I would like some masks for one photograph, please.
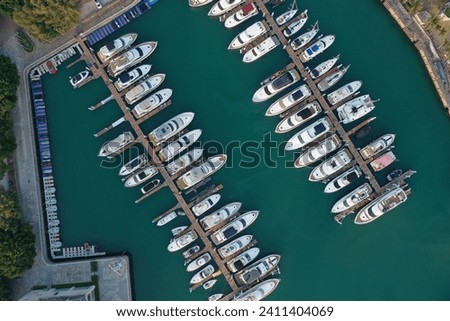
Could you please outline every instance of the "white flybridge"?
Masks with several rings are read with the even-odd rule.
[[[134,135],[130,132],[128,131],[121,134],[113,140],[110,141],[103,145],[98,154],[99,157],[109,156],[120,151],[125,147],[130,144],[134,141]]]
[[[219,16],[227,12],[232,10],[234,8],[245,2],[245,0],[220,0],[216,3],[215,3],[208,13],[208,16]]]
[[[107,62],[113,57],[132,45],[137,38],[137,33],[130,33],[122,36],[116,39],[102,47],[100,49],[97,53],[97,55],[102,62]]]
[[[345,148],[340,151],[330,158],[326,160],[315,168],[314,168],[309,177],[309,181],[321,181],[336,173],[342,169],[352,161],[353,157],[348,149]]]
[[[296,128],[311,119],[318,115],[322,110],[322,109],[316,100],[306,105],[296,112],[290,116],[283,119],[276,127],[275,132],[278,133],[285,133],[290,131]]]
[[[328,117],[325,117],[318,120],[306,127],[301,130],[292,137],[287,143],[284,150],[295,150],[301,148],[314,141],[318,139],[324,135],[332,129],[333,125]]]
[[[197,129],[188,132],[166,146],[160,150],[158,154],[160,159],[164,162],[170,161],[171,159],[185,150],[190,146],[197,141],[202,133],[203,130]]]
[[[127,69],[139,63],[145,59],[153,53],[157,46],[158,42],[153,41],[142,43],[136,46],[117,57],[112,59],[108,66],[108,72],[111,76],[116,77]]]
[[[303,84],[276,101],[268,108],[265,115],[268,116],[273,116],[278,115],[286,111],[295,105],[305,100],[311,96],[312,92],[306,84]]]
[[[119,92],[127,88],[144,77],[150,72],[152,65],[145,64],[137,67],[134,69],[124,74],[120,75],[118,79],[114,84],[116,88]]]
[[[303,63],[307,62],[326,50],[326,49],[332,45],[335,40],[335,36],[333,35],[328,35],[323,37],[306,49],[300,54],[300,58]]]
[[[327,95],[327,98],[331,105],[335,105],[337,104],[346,98],[349,97],[354,94],[360,89],[362,85],[362,81],[353,81],[341,87]]]
[[[207,177],[211,175],[217,171],[225,165],[227,158],[227,154],[218,154],[220,155],[213,156],[209,158],[203,163],[197,167],[195,167],[190,170],[177,179],[176,184],[180,189],[184,190],[195,185]]]
[[[236,50],[241,48],[253,41],[258,37],[268,32],[269,28],[265,21],[258,21],[250,26],[240,33],[233,39],[228,47],[228,49],[232,50]]]
[[[177,134],[185,128],[191,123],[193,119],[195,114],[192,112],[186,112],[178,115],[172,118],[161,125],[148,134],[148,138],[149,138],[153,145],[157,146],[158,145]]]
[[[301,78],[299,74],[296,69],[292,69],[285,72],[280,75],[268,83],[262,86],[257,90],[253,96],[252,101],[255,102],[262,102],[267,100],[274,96],[286,88],[298,82]]]
[[[327,155],[332,152],[338,149],[342,144],[341,140],[337,134],[334,134],[326,138],[320,142],[316,145],[308,149],[299,156],[294,163],[294,166],[297,168],[305,167],[319,160]]]
[[[260,43],[246,52],[243,57],[243,62],[248,63],[252,62],[260,58],[271,51],[279,45],[280,45],[280,43],[278,39],[275,35],[273,35]]]
[[[369,183],[365,183],[346,195],[336,202],[332,208],[331,213],[339,213],[349,209],[363,201],[369,197],[373,190]]]
[[[144,97],[153,91],[161,85],[167,75],[160,73],[151,76],[148,78],[142,81],[128,91],[125,95],[125,100],[128,104],[132,104],[136,102]]]
[[[255,4],[251,3],[242,6],[242,8],[235,13],[230,16],[225,20],[224,24],[226,28],[232,28],[240,24],[249,19],[257,14],[258,14],[258,10]]]
[[[369,95],[365,95],[356,98],[352,100],[337,108],[339,118],[342,123],[347,124],[356,120],[364,116],[370,112],[375,108],[374,102]]]
[[[132,113],[136,118],[140,118],[145,115],[159,107],[163,104],[169,100],[172,95],[173,89],[165,88],[151,95],[142,101],[133,108]]]

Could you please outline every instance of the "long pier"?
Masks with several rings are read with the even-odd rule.
[[[180,207],[184,212],[191,223],[191,227],[184,231],[195,230],[199,238],[205,246],[204,251],[208,251],[216,263],[221,274],[225,279],[234,293],[238,292],[239,288],[225,264],[224,260],[220,257],[216,251],[215,246],[209,239],[207,234],[203,231],[191,209],[190,204],[187,203],[181,194],[174,181],[175,178],[171,177],[165,168],[154,148],[150,143],[140,127],[141,120],[136,120],[125,103],[121,95],[114,86],[102,65],[96,56],[89,49],[81,37],[77,37],[77,41],[83,52],[83,56],[87,61],[90,68],[94,76],[101,77],[111,93],[112,97],[116,101],[123,113],[123,120],[120,122],[126,121],[130,124],[137,137],[136,141],[143,145],[150,158],[158,169],[164,180],[163,187],[168,186]],[[163,108],[170,106],[169,101]],[[153,115],[162,109],[162,108],[154,112]],[[103,134],[100,131],[98,135]]]

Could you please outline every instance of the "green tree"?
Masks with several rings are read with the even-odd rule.
[[[6,279],[1,277],[0,278],[0,301],[6,301],[10,300],[10,291],[9,286]]]
[[[21,214],[18,202],[15,194],[11,192],[4,192],[0,194],[0,229],[6,231],[17,232],[20,225],[20,220]]]
[[[32,266],[36,254],[35,243],[35,238],[30,225],[22,225],[15,233],[8,231],[0,231],[0,275],[10,279],[18,278],[28,269]]]
[[[14,11],[18,10],[19,9],[23,6],[24,3],[23,0],[0,0],[0,15],[7,16],[11,17]]]
[[[9,112],[14,106],[17,99],[16,93],[19,85],[20,80],[16,65],[11,61],[9,57],[0,54],[0,119],[4,114]]]
[[[20,25],[27,29],[31,35],[41,40],[49,42],[50,41],[74,27],[79,22],[80,14],[76,7],[77,0],[25,0],[24,4],[20,9],[13,12],[13,20]]]

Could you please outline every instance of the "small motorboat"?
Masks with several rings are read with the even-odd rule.
[[[158,173],[157,167],[153,166],[149,166],[147,167],[142,169],[135,174],[131,176],[125,180],[124,186],[128,188],[134,187],[145,182],[150,179]]]
[[[200,256],[191,262],[186,268],[187,272],[191,272],[196,270],[208,263],[211,259],[211,255],[208,253],[204,253],[204,254]]]
[[[214,294],[208,297],[208,301],[217,301],[223,297],[223,293],[217,293],[215,294]]]
[[[280,255],[275,254],[266,256],[235,274],[234,276],[238,283],[242,285],[250,285],[266,277],[271,273],[274,272],[278,265],[281,257]]]
[[[193,255],[199,251],[201,249],[199,245],[195,245],[190,248],[182,253],[183,258],[187,260]]]
[[[337,55],[337,56],[331,59],[325,61],[316,66],[314,69],[308,71],[309,76],[310,75],[312,79],[316,79],[320,77],[330,71],[339,59],[341,55]]]
[[[215,271],[214,267],[210,264],[199,271],[191,278],[190,283],[191,284],[196,284],[201,282],[213,274]]]
[[[160,218],[157,222],[157,226],[162,226],[168,223],[174,219],[178,216],[183,216],[186,214],[182,211],[173,211]]]
[[[279,16],[275,18],[275,20],[278,26],[280,26],[288,22],[294,17],[298,10],[298,8],[295,0],[294,1],[291,5],[288,10]]]
[[[306,32],[295,38],[290,44],[292,48],[294,51],[298,50],[302,48],[312,41],[314,38],[318,33],[320,29],[317,21],[312,28]]]
[[[172,239],[167,248],[169,252],[174,252],[179,250],[185,247],[195,241],[198,237],[197,233],[193,230],[190,230],[190,231],[181,235],[176,238]]]
[[[214,0],[189,0],[189,6],[194,7],[198,7],[203,6],[212,2]]]
[[[221,194],[214,194],[201,201],[192,207],[192,211],[196,216],[200,216],[201,215],[210,209],[215,205],[218,203],[221,198]]]
[[[291,23],[283,30],[283,34],[287,37],[289,37],[293,35],[299,31],[304,25],[308,19],[308,13],[307,15],[308,10],[306,9],[299,15],[297,20]]]
[[[84,70],[72,77],[70,77],[70,82],[73,87],[74,88],[78,88],[90,75],[91,74],[89,68],[86,68],[86,70]]]
[[[377,172],[385,168],[391,164],[396,160],[396,158],[395,154],[391,151],[388,152],[380,156],[371,162],[370,163],[371,166],[374,171]]]
[[[369,183],[365,183],[346,195],[336,202],[332,208],[331,213],[340,213],[349,209],[355,206],[369,197],[373,190]]]
[[[216,284],[217,280],[218,279],[214,279],[210,280],[206,282],[202,285],[205,290],[207,290],[211,288]]]
[[[253,235],[244,235],[225,245],[218,249],[218,253],[220,254],[222,258],[225,258],[232,255],[238,251],[244,248],[250,243],[253,238]]]
[[[160,179],[156,179],[154,180],[153,180],[149,183],[142,187],[141,190],[142,194],[147,194],[149,193],[159,186],[161,182]]]
[[[337,191],[347,186],[356,180],[363,175],[363,173],[359,166],[354,166],[333,179],[333,180],[329,181],[325,187],[324,192],[327,193],[332,193]]]
[[[364,160],[367,160],[377,155],[391,146],[395,139],[395,134],[385,134],[372,142],[363,148],[359,151],[361,155]]]
[[[171,231],[173,236],[175,236],[179,234],[186,229],[187,229],[188,226],[187,225],[185,226],[180,226],[172,229]]]
[[[320,91],[325,91],[332,87],[333,86],[344,76],[348,69],[349,69],[350,65],[346,67],[342,68],[341,69],[342,65],[338,65],[335,69],[330,75],[326,77],[317,84],[317,88],[318,87]]]
[[[395,170],[388,174],[387,177],[388,181],[391,181],[401,176],[403,172],[401,169],[395,169]]]
[[[275,131],[277,133],[285,133],[290,131],[305,123],[313,118],[319,114],[322,110],[322,109],[316,100],[306,105],[298,111],[290,116],[285,118],[277,124]]]
[[[227,262],[227,266],[230,271],[234,273],[240,270],[241,270],[255,259],[258,255],[260,251],[261,250],[257,247],[253,247],[245,251],[236,257]]]
[[[353,157],[348,149],[344,148],[330,158],[326,160],[319,165],[315,168],[314,168],[309,177],[309,181],[321,181],[335,174],[342,169],[352,161]]]
[[[139,155],[122,166],[119,172],[120,177],[121,176],[126,176],[130,174],[136,170],[148,164],[148,159],[146,155],[142,154],[140,155]]]

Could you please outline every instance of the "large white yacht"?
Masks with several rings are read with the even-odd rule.
[[[259,13],[256,5],[250,2],[250,3],[243,5],[242,8],[230,16],[225,20],[224,24],[226,28],[232,28],[240,24],[249,19]]]
[[[190,284],[196,284],[201,282],[212,275],[215,271],[214,267],[210,264],[209,265],[205,267],[192,276],[191,281],[190,279]]]
[[[290,92],[273,103],[267,110],[265,116],[273,116],[278,115],[286,111],[295,105],[305,100],[311,96],[311,91],[307,85],[303,84]]]
[[[257,247],[252,247],[229,261],[226,264],[230,271],[234,273],[240,270],[241,270],[255,259],[258,255],[260,251],[261,250]]]
[[[127,69],[139,63],[151,55],[156,48],[158,43],[155,41],[150,41],[138,45],[129,50],[117,57],[112,59],[108,66],[108,72],[111,76],[116,77]]]
[[[211,240],[213,241],[216,246],[230,239],[245,229],[255,221],[258,216],[259,211],[250,211],[242,214],[232,221],[226,225],[210,235]]]
[[[123,165],[119,171],[119,175],[121,176],[125,176],[130,174],[136,170],[142,167],[148,163],[148,159],[146,155],[142,154],[132,159],[127,163]]]
[[[391,146],[395,139],[395,134],[385,134],[372,142],[363,148],[359,151],[361,155],[364,160],[367,160],[379,154],[390,146]]]
[[[237,202],[227,204],[218,210],[206,216],[200,220],[200,224],[205,231],[210,229],[212,228],[221,222],[225,221],[227,219],[233,215],[237,213],[237,212],[240,208],[242,204],[243,203]]]
[[[160,144],[178,133],[188,126],[192,121],[195,114],[192,112],[184,112],[172,118],[156,128],[147,135],[152,144],[156,146]]]
[[[371,202],[358,212],[354,220],[355,224],[365,224],[369,223],[378,218],[389,211],[395,208],[407,200],[407,195],[401,187],[398,187],[382,195],[378,198]]]
[[[244,235],[225,245],[218,249],[218,253],[220,254],[222,258],[225,258],[232,255],[240,250],[244,248],[250,243],[253,238],[253,235]]]
[[[358,204],[368,198],[373,190],[369,183],[365,183],[343,197],[336,202],[332,208],[331,213],[339,213],[344,211]]]
[[[222,196],[218,193],[216,194],[211,195],[198,203],[191,208],[193,213],[197,216],[199,216],[205,213],[206,212],[218,203]]]
[[[338,149],[342,144],[342,142],[337,134],[333,134],[332,136],[326,138],[322,141],[307,150],[298,157],[294,163],[294,166],[297,168],[305,167],[319,160],[327,155],[332,152]]]
[[[287,143],[284,150],[295,150],[301,148],[310,143],[318,139],[330,131],[333,125],[327,116],[318,120],[306,127],[301,130],[292,137]]]
[[[131,132],[127,131],[119,135],[119,136],[103,145],[98,154],[99,157],[109,156],[120,151],[122,149],[133,142],[134,140],[134,136]]]
[[[286,133],[310,120],[319,114],[322,110],[322,109],[316,100],[306,105],[296,112],[290,116],[285,118],[277,124],[275,131],[277,133]]]
[[[320,77],[332,69],[333,67],[339,59],[341,55],[337,55],[337,56],[327,60],[321,63],[311,70],[308,71],[308,72],[312,79],[316,79]]]
[[[328,35],[323,37],[310,46],[301,53],[300,56],[301,61],[305,63],[306,62],[312,59],[324,51],[329,47],[332,45],[335,40],[335,36],[333,35]]]
[[[185,150],[195,142],[198,140],[202,133],[202,130],[198,129],[188,132],[166,146],[160,150],[158,154],[160,159],[165,162],[170,160],[178,154],[179,154]]]
[[[325,91],[329,89],[337,83],[345,74],[348,70],[350,66],[342,67],[342,65],[340,65],[333,69],[333,70],[330,75],[327,76],[317,84],[318,89],[321,91]]]
[[[172,89],[165,88],[151,95],[139,103],[133,108],[132,113],[136,118],[140,118],[159,107],[169,100],[173,93]]]
[[[370,112],[375,108],[374,102],[369,95],[365,95],[356,98],[352,100],[337,108],[338,116],[342,123],[347,124],[356,120],[364,116]]]
[[[241,271],[235,274],[235,279],[242,285],[250,285],[259,280],[264,278],[274,271],[279,263],[281,256],[279,255],[269,255],[262,258],[251,265],[247,267]]]
[[[195,162],[200,159],[203,153],[203,149],[195,148],[194,148],[176,159],[168,164],[166,168],[170,175],[174,175],[183,169],[187,167]]]
[[[304,25],[308,19],[308,13],[307,15],[308,10],[307,9],[303,11],[294,22],[292,22],[283,30],[283,34],[287,37],[289,37],[293,35],[299,31]]]
[[[100,49],[97,54],[101,62],[105,62],[109,60],[114,56],[118,54],[127,48],[132,45],[137,38],[137,33],[130,33],[122,36],[116,39],[102,47]]]
[[[291,46],[294,51],[298,50],[302,48],[312,41],[314,38],[318,33],[320,29],[317,21],[314,26],[311,29],[297,37],[290,43]]]
[[[262,86],[257,90],[253,96],[252,101],[255,102],[262,102],[267,100],[274,96],[283,90],[299,81],[301,77],[296,69],[292,69],[285,72],[280,75],[268,83]]]
[[[330,158],[326,160],[315,168],[314,168],[309,177],[309,181],[319,181],[323,180],[336,173],[350,163],[353,157],[352,156],[348,149],[345,148],[340,151]]]
[[[258,21],[250,26],[240,33],[233,39],[227,49],[233,50],[240,49],[254,40],[258,37],[264,34],[269,31],[269,27],[265,21]]]
[[[185,247],[195,241],[198,237],[197,232],[196,234],[195,230],[190,230],[189,232],[185,233],[178,237],[177,237],[170,242],[167,248],[169,252],[174,252],[179,250]]]
[[[135,174],[126,179],[124,185],[129,188],[134,187],[145,182],[157,174],[158,172],[157,168],[154,166],[149,166],[143,169],[142,169]]]
[[[332,193],[337,191],[347,186],[356,180],[364,174],[358,165],[357,165],[353,167],[352,167],[333,179],[326,184],[324,191],[326,193]]]
[[[362,85],[362,81],[353,81],[343,86],[332,92],[327,95],[327,100],[331,103],[329,104],[334,105],[340,102],[346,98],[349,97],[354,94],[360,89]]]
[[[208,16],[219,16],[231,10],[246,1],[244,0],[220,0],[216,3],[215,3],[208,13]]]
[[[146,64],[139,66],[128,72],[124,74],[121,74],[118,79],[114,84],[114,85],[119,92],[127,88],[144,77],[150,72],[152,65]]]
[[[243,57],[243,62],[248,63],[252,62],[258,59],[272,50],[277,47],[280,43],[278,39],[275,35],[273,35],[260,43],[246,52]]]
[[[205,162],[198,166],[193,168],[187,172],[177,179],[176,183],[178,187],[182,190],[186,189],[195,185],[207,177],[218,171],[221,167],[225,165],[227,158],[227,154],[218,154],[220,155],[213,156],[207,159]]]
[[[281,279],[269,279],[262,282],[258,283],[254,286],[248,290],[238,295],[232,300],[237,301],[260,301],[265,298],[269,295],[275,290],[279,283]]]
[[[151,76],[148,78],[142,81],[138,84],[129,90],[125,95],[125,100],[128,104],[132,104],[136,102],[160,86],[164,80],[167,75],[160,73]]]

